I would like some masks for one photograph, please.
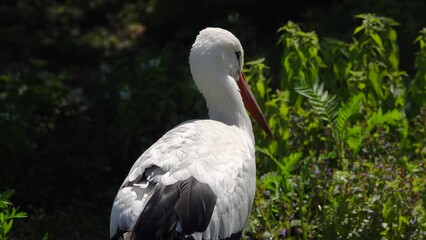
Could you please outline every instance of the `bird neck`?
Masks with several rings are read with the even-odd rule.
[[[209,82],[214,82],[219,84],[210,87],[209,91],[203,92],[203,94],[206,99],[206,104],[209,111],[209,115],[210,119],[222,122],[226,124],[231,126],[235,126],[246,132],[251,138],[254,141],[252,126],[250,119],[246,110],[245,109],[236,81],[231,77],[227,75],[228,76],[223,77],[227,79],[208,81]]]

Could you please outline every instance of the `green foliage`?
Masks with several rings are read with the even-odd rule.
[[[418,107],[424,107],[426,103],[426,28],[423,28],[420,32],[419,30],[420,35],[416,38],[414,42],[419,45],[419,50],[416,54],[415,67],[417,70],[416,74],[413,80],[409,90],[411,92],[410,96],[410,100],[415,104],[413,108]]]
[[[344,147],[344,141],[347,141],[349,137],[348,131],[352,129],[347,127],[348,124],[351,117],[359,113],[364,95],[363,93],[358,93],[360,94],[354,96],[346,103],[342,103],[342,105],[339,109],[335,127],[337,134],[335,137],[337,140],[339,154],[343,159]]]
[[[264,108],[276,140],[271,142],[259,129],[254,129],[259,143],[257,150],[259,171],[258,191],[256,196],[254,211],[245,233],[253,238],[316,239],[424,239],[426,235],[425,215],[426,171],[426,159],[425,108],[423,96],[425,87],[422,53],[425,49],[424,29],[414,43],[421,45],[416,62],[417,71],[410,86],[404,85],[411,76],[399,69],[399,55],[395,27],[397,23],[391,19],[369,14],[356,15],[363,21],[354,31],[353,41],[348,43],[328,38],[319,40],[313,32],[305,33],[295,24],[290,22],[279,30],[280,36],[279,41],[284,47],[281,72],[280,89],[272,90],[264,59],[250,62],[246,74],[257,98],[264,102]]]
[[[321,58],[318,54],[319,44],[318,38],[314,32],[305,32],[301,31],[298,25],[292,22],[290,22],[279,29],[277,33],[281,33],[278,44],[281,44],[284,50],[281,61],[282,66],[281,77],[282,80],[280,85],[282,89],[292,89],[293,86],[299,82],[308,84],[312,84],[319,79],[318,72],[320,68],[325,66]]]
[[[11,202],[9,200],[14,193],[14,190],[9,190],[0,194],[0,240],[3,240],[12,239],[7,236],[9,235],[13,225],[15,219],[18,219],[27,217],[26,213],[21,211],[20,212],[18,208],[13,207]]]
[[[336,123],[336,119],[338,114],[337,109],[337,105],[335,96],[330,97],[327,91],[324,91],[324,85],[316,82],[310,87],[306,83],[302,82],[301,85],[296,87],[295,91],[307,98],[312,106],[315,110],[318,115],[324,120],[328,122],[334,126]]]
[[[372,14],[362,14],[355,16],[363,20],[362,25],[356,28],[354,32],[354,41],[349,48],[351,59],[350,64],[348,64],[349,69],[349,80],[353,74],[351,84],[356,86],[351,87],[354,91],[366,88],[372,88],[369,92],[368,100],[372,102],[369,105],[376,107],[382,105],[391,107],[396,106],[404,106],[405,90],[402,79],[408,75],[404,71],[399,71],[399,57],[397,41],[397,34],[394,28],[398,23],[391,19],[383,17],[378,17]],[[375,97],[371,96],[375,93]]]

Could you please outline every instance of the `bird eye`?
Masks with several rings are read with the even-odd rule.
[[[237,58],[238,61],[240,61],[241,52],[240,51],[236,51],[238,52],[235,52],[235,54]]]

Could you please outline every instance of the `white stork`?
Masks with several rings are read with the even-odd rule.
[[[240,239],[250,213],[255,193],[256,182],[255,151],[252,125],[244,105],[268,135],[272,134],[262,113],[242,73],[244,54],[243,49],[238,39],[231,32],[218,28],[206,28],[199,33],[191,50],[189,60],[192,76],[198,88],[205,98],[209,113],[210,120],[192,120],[182,123],[165,134],[138,158],[122,184],[113,202],[110,219],[110,239],[130,239],[134,240],[147,239]]]

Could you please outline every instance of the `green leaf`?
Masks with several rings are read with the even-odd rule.
[[[289,111],[289,107],[287,105],[283,104],[281,104],[279,108],[279,115],[283,118],[287,116]]]
[[[398,69],[399,61],[398,56],[397,58],[396,54],[392,53],[390,54],[388,59],[391,64],[393,69]]]
[[[298,48],[295,49],[300,61],[302,64],[303,67],[305,63],[306,63],[307,59],[304,53]]]
[[[3,230],[4,234],[7,234],[11,229],[13,224],[13,220],[12,218],[9,222],[4,224],[3,226]]]
[[[259,58],[254,60],[244,63],[247,65],[264,65],[265,58]]]
[[[286,171],[286,167],[271,154],[265,149],[264,149],[257,147],[256,146],[256,151],[263,154],[269,158],[277,164],[277,165],[281,170],[281,171],[285,172]]]
[[[361,31],[365,29],[365,27],[366,26],[362,25],[360,26],[359,26],[355,29],[353,33],[354,35]]]
[[[376,33],[371,33],[370,35],[371,37],[377,44],[382,50],[383,48],[383,43],[381,37]]]
[[[342,134],[344,130],[347,123],[351,116],[358,113],[362,103],[362,101],[365,97],[363,93],[358,93],[360,94],[356,95],[350,99],[347,103],[342,104],[338,111],[338,115],[336,120],[337,124],[337,129],[340,134]]]
[[[317,114],[321,116],[321,118],[329,122],[334,125],[336,120],[337,114],[337,105],[336,96],[331,96],[333,97],[328,96],[328,92],[323,90],[323,84],[320,84],[317,82],[312,85],[305,82],[303,82],[295,87],[295,91],[303,96],[305,96],[316,111]]]
[[[27,216],[28,215],[24,212],[16,212],[13,216],[14,219],[22,218],[26,218]],[[16,210],[15,208],[14,210]]]
[[[12,190],[8,190],[0,194],[0,200],[6,200],[11,198],[11,197],[15,192],[15,190],[11,189]]]
[[[394,43],[397,39],[397,33],[394,29],[390,29],[389,32],[389,40],[394,41]]]
[[[355,126],[351,128],[350,127],[347,134],[348,136],[346,141],[350,148],[354,150],[356,152],[358,152],[359,149],[363,140],[362,135],[362,130],[361,126]]]
[[[355,15],[355,18],[362,18],[362,19],[367,17],[369,14],[361,13],[363,14],[359,14]]]
[[[376,94],[382,99],[386,98],[385,97],[382,90],[381,85],[381,79],[379,79],[379,75],[377,71],[374,69],[370,69],[368,73],[368,78],[370,81],[371,82]]]
[[[282,160],[285,162],[286,171],[289,173],[291,173],[295,168],[296,163],[299,161],[302,155],[302,153],[300,152],[295,152],[297,153],[292,153],[287,157]]]
[[[258,91],[261,98],[263,99],[265,96],[265,87],[263,82],[258,81],[256,84],[257,91]]]
[[[274,191],[277,194],[279,194],[278,188],[279,188],[281,180],[282,180],[282,175],[280,175],[275,172],[268,172],[260,177],[261,180],[263,185],[266,189]]]
[[[311,47],[310,46],[309,51],[311,57],[316,57],[318,54],[318,49],[315,47]]]
[[[42,239],[43,240],[48,240],[48,233],[45,233]]]
[[[389,124],[390,125],[397,125],[397,124],[402,118],[402,114],[399,110],[395,109],[384,114],[383,115],[382,110],[380,107],[379,110],[372,115],[368,120],[367,123],[368,125],[367,134],[375,127],[379,125]]]
[[[288,73],[291,69],[289,61],[290,57],[290,56],[286,56],[288,57],[284,58],[284,68]]]

